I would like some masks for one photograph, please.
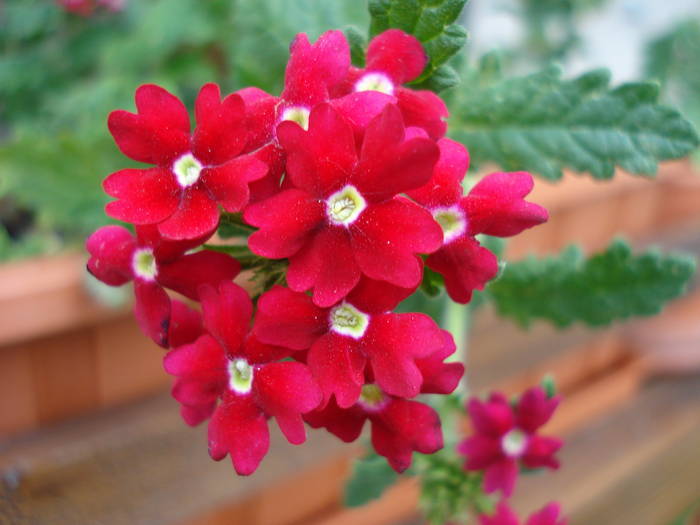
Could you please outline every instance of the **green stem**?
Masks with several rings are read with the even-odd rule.
[[[466,365],[468,354],[469,331],[471,324],[471,309],[469,305],[464,305],[451,301],[448,297],[443,312],[443,327],[451,333],[454,339],[456,346],[456,352],[447,360],[455,362],[460,362]],[[457,394],[464,397],[468,392],[468,387],[466,373],[455,392]]]

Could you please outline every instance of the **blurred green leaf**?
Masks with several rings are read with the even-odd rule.
[[[387,463],[386,459],[374,453],[370,454],[354,462],[352,474],[345,487],[345,504],[349,507],[354,507],[361,506],[371,501],[380,497],[386,489],[396,482],[398,475]]]
[[[572,246],[557,256],[539,259],[534,257],[508,264],[501,277],[486,288],[500,314],[526,326],[536,319],[548,320],[561,328],[578,321],[591,326],[600,326],[635,316],[647,316],[659,313],[667,302],[682,294],[694,273],[696,264],[693,258],[676,254],[662,254],[654,249],[635,256],[626,241],[616,240],[602,253],[586,258],[577,247]]]
[[[616,166],[632,173],[647,175],[655,174],[659,161],[686,156],[698,146],[698,136],[692,125],[674,109],[658,104],[658,87],[651,83],[626,84],[614,89],[609,87],[609,71],[595,70],[571,80],[563,80],[559,68],[551,67],[533,75],[483,82],[478,71],[465,81],[465,89],[456,94],[452,106],[451,135],[466,144],[475,163],[493,162],[507,170],[527,170],[548,179],[560,179],[564,168],[589,173],[596,178],[612,178]]]

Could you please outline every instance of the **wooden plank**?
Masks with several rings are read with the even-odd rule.
[[[0,415],[0,435],[32,429],[37,426],[38,422],[34,384],[30,355],[23,346],[3,350],[0,354]]]

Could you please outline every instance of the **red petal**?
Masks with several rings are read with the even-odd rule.
[[[470,302],[474,289],[483,290],[486,283],[495,277],[498,272],[498,261],[495,255],[487,249],[483,247],[474,239],[467,236],[463,236],[444,246],[439,250],[428,257],[425,264],[433,270],[443,275],[447,292],[452,300],[464,304]]]
[[[219,211],[216,203],[201,187],[192,187],[183,192],[178,209],[167,219],[158,225],[159,231],[165,238],[176,240],[191,239],[207,235],[217,227],[219,219]]]
[[[290,357],[296,352],[294,350],[280,346],[275,346],[260,342],[255,336],[249,333],[244,345],[244,355],[249,363],[260,364],[269,363]]]
[[[347,231],[341,227],[327,226],[316,234],[310,243],[290,258],[290,263],[287,273],[287,278],[290,288],[296,291],[305,291],[313,287],[313,301],[317,306],[328,307],[334,304],[344,297],[356,285],[360,278],[360,270],[356,262]]]
[[[280,98],[295,104],[301,104],[312,106],[327,99],[329,87],[343,80],[350,65],[350,53],[349,46],[342,32],[337,30],[331,30],[321,35],[315,44],[310,45],[307,37],[304,33],[297,35],[290,48],[290,55],[285,74],[285,88]]]
[[[248,206],[244,213],[244,217],[246,222],[261,229],[249,237],[248,244],[251,251],[264,257],[271,258],[285,258],[293,255],[308,242],[312,233],[324,220],[324,210],[321,204],[309,194],[300,190],[290,189],[282,192],[268,199]]]
[[[199,336],[203,334],[203,325],[201,315],[198,311],[177,300],[171,300],[171,319],[169,327],[169,334],[168,341],[171,348],[176,348],[180,346],[194,342]]]
[[[110,217],[135,224],[152,224],[160,222],[171,216],[177,209],[181,191],[170,171],[156,168],[146,170],[136,169],[126,169],[113,173],[107,177],[103,183],[104,191],[109,195],[120,200],[107,203],[106,212]]]
[[[214,383],[225,383],[228,379],[227,367],[228,363],[224,350],[212,336],[204,334],[193,343],[180,346],[168,352],[164,358],[163,365],[166,372],[177,377]]]
[[[427,405],[413,401],[395,399],[376,415],[370,414],[372,421],[372,443],[377,453],[387,458],[390,465],[399,473],[405,471],[410,465],[413,451],[429,454],[433,453],[442,448],[443,442],[440,419],[437,413]]]
[[[422,278],[422,263],[414,256],[419,253],[430,253],[440,247],[443,235],[440,227],[433,219],[430,213],[404,198],[396,198],[390,201],[368,207],[350,228],[352,245],[356,260],[364,274],[373,279],[385,280],[399,287],[408,288],[416,286]]]
[[[512,173],[494,173],[486,176],[473,188],[462,202],[468,217],[470,234],[484,233],[490,235],[503,237],[515,235],[526,229],[545,222],[548,218],[548,213],[542,206],[527,202],[523,199],[531,190],[534,184],[531,174],[524,172],[514,172]]]
[[[254,203],[270,197],[274,195],[280,191],[282,177],[285,169],[285,156],[281,147],[275,143],[270,143],[252,153],[255,157],[265,163],[268,167],[268,172],[264,177],[249,184],[250,197],[249,202]]]
[[[346,184],[357,160],[353,130],[351,123],[330,105],[325,103],[315,106],[310,115],[308,131],[304,131],[298,124],[290,121],[281,122],[276,130],[278,138],[287,155],[287,172],[296,187],[322,198],[326,197]]]
[[[242,151],[247,141],[246,115],[244,102],[240,96],[234,94],[227,96],[222,102],[219,86],[210,82],[202,87],[195,102],[195,112],[197,124],[192,140],[192,148],[195,157],[206,165],[215,165],[222,164],[232,159]]]
[[[135,228],[139,246],[147,246],[152,248],[156,259],[159,264],[171,261],[180,257],[186,252],[201,245],[207,241],[214,231],[208,232],[202,236],[197,238],[175,241],[163,238],[155,224],[148,225],[137,225]]]
[[[518,426],[529,433],[533,433],[548,422],[561,400],[557,397],[548,400],[547,395],[542,387],[537,386],[527,390],[520,398],[517,408],[517,414]]]
[[[248,142],[244,150],[246,152],[251,152],[256,150],[269,143],[273,140],[273,132],[276,121],[276,108],[281,101],[278,97],[272,96],[260,89],[252,87],[248,87],[234,92],[243,99],[245,106],[248,134]]]
[[[484,515],[479,516],[480,522],[481,525],[519,525],[519,520],[516,514],[512,511],[509,508],[505,502],[501,501],[498,505],[495,514],[491,517]]]
[[[317,407],[322,402],[322,395],[307,366],[300,363],[290,362],[281,362],[264,365],[256,370],[253,386],[256,402],[264,409],[266,413],[276,418],[281,430],[289,442],[295,444],[303,443],[307,437],[301,414],[309,412]]]
[[[386,105],[396,103],[395,97],[375,91],[369,91],[355,92],[330,101],[331,105],[350,122],[354,130],[356,142],[360,143],[365,130],[371,121],[384,110]]]
[[[157,344],[163,347],[168,347],[168,336],[171,308],[170,300],[168,296],[161,286],[154,282],[147,282],[137,278],[134,282],[135,302],[134,311],[136,319],[142,331],[148,336]]]
[[[469,166],[469,154],[464,146],[450,139],[445,138],[439,141],[440,157],[434,168],[432,177],[427,184],[415,190],[409,192],[408,195],[418,203],[431,208],[439,206],[448,207],[457,203],[462,196],[462,181]]]
[[[216,407],[216,402],[203,405],[193,406],[181,405],[180,412],[182,419],[190,426],[195,426],[208,419],[211,417]]]
[[[328,330],[328,311],[320,308],[313,304],[310,296],[279,286],[275,286],[260,296],[257,305],[258,309],[253,330],[256,337],[261,341],[269,344],[282,346],[297,350],[302,350],[310,348],[314,341]]]
[[[249,182],[260,179],[266,175],[268,169],[266,164],[252,155],[236,158],[220,166],[203,170],[202,175],[204,184],[216,201],[220,203],[226,211],[233,213],[242,210],[249,200]]]
[[[362,276],[356,287],[348,294],[346,300],[355,306],[363,312],[371,314],[377,314],[387,312],[395,309],[398,304],[412,294],[416,288],[403,288],[395,286],[385,281],[381,281]]]
[[[561,511],[560,504],[553,502],[547,505],[540,510],[530,516],[525,525],[566,525],[567,521],[565,518],[559,519]]]
[[[251,395],[241,396],[229,394],[217,408],[209,424],[208,430],[209,452],[213,459],[220,460],[230,453],[234,468],[239,475],[251,475],[257,468],[269,449],[269,431],[265,415],[253,401]]]
[[[86,248],[91,256],[86,266],[91,274],[108,285],[119,286],[124,284],[133,278],[132,259],[136,244],[132,235],[126,228],[119,226],[105,226],[94,232],[86,241]]]
[[[413,126],[423,128],[434,141],[444,137],[447,130],[447,119],[449,115],[447,107],[442,99],[434,93],[426,90],[416,91],[404,88],[397,88],[395,92],[398,101],[398,105],[404,120],[406,127]]]
[[[366,412],[357,405],[354,405],[346,409],[342,409],[336,404],[335,399],[331,399],[325,408],[313,411],[305,415],[304,418],[312,428],[325,428],[331,433],[335,435],[343,441],[347,443],[355,441],[360,435],[367,416]]]
[[[495,438],[499,438],[514,427],[515,422],[511,407],[503,396],[495,393],[488,401],[483,402],[473,397],[468,403],[467,410],[470,418],[477,432]]]
[[[454,341],[451,334],[444,330],[442,332],[445,343],[442,349],[437,351],[425,358],[416,360],[416,364],[421,372],[423,379],[423,384],[421,388],[421,393],[430,393],[447,394],[452,393],[459,383],[464,373],[464,364],[457,362],[444,363],[444,359],[453,354],[456,349]]]
[[[172,390],[172,396],[180,403],[187,406],[208,406],[215,403],[226,384],[225,379],[219,377],[215,380],[207,380],[183,378],[176,381]]]
[[[191,254],[185,255],[171,262],[160,264],[157,279],[160,284],[193,300],[198,300],[198,287],[204,284],[215,286],[224,281],[232,281],[240,271],[240,263],[226,254],[207,250],[203,250]]]
[[[366,60],[366,70],[383,72],[389,75],[395,84],[403,84],[417,78],[422,72],[427,62],[427,57],[419,40],[412,36],[398,29],[389,29],[372,39],[367,49]]]
[[[493,464],[503,458],[500,441],[488,436],[478,434],[468,438],[460,443],[457,449],[460,454],[466,456],[465,468],[469,470],[482,470]]]
[[[242,347],[245,337],[248,332],[252,313],[252,302],[246,291],[241,287],[231,282],[223,282],[218,285],[218,290],[209,285],[202,286],[199,291],[199,295],[202,305],[204,324],[206,328],[221,344],[229,355],[236,356],[242,355]]]
[[[189,148],[189,118],[186,108],[179,99],[159,86],[151,85],[143,85],[137,89],[135,98],[138,114],[131,113],[123,110],[113,111],[108,117],[108,126],[120,150],[130,158],[142,162],[166,166]]]
[[[309,368],[316,379],[323,393],[326,403],[334,393],[338,405],[342,408],[347,408],[353,405],[359,397],[364,380],[363,374],[366,360],[357,349],[357,344],[350,338],[333,333],[329,333],[318,339],[309,350],[307,360]]]
[[[559,466],[559,461],[553,456],[563,445],[562,440],[555,438],[535,435],[529,437],[527,448],[522,458],[523,463],[529,468],[549,467],[556,470]]]
[[[398,397],[411,398],[419,393],[422,381],[422,376],[415,362],[417,358],[426,357],[444,346],[444,338],[440,329],[429,316],[418,313],[407,313],[403,314],[383,314],[372,317],[366,333],[361,341],[362,349],[370,360],[377,384],[387,393]]]
[[[485,472],[484,483],[484,489],[486,493],[492,493],[498,490],[502,490],[504,496],[509,497],[513,491],[517,477],[518,471],[515,461],[511,459],[504,459],[499,462],[487,468]]]

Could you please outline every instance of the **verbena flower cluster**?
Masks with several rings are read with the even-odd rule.
[[[460,443],[457,450],[466,457],[464,466],[467,471],[484,472],[483,488],[486,493],[501,492],[506,499],[512,495],[520,469],[534,470],[544,468],[557,469],[560,465],[555,455],[562,445],[561,439],[541,435],[539,431],[551,418],[560,401],[558,396],[549,397],[541,385],[529,389],[512,402],[499,392],[492,393],[486,402],[473,397],[467,404],[467,411],[470,417],[473,429],[472,435]],[[567,520],[559,516],[561,507],[556,503],[551,503],[529,517],[524,525],[566,525]],[[481,525],[519,525],[518,517],[509,509],[505,499],[499,502],[494,515],[480,515]]]
[[[103,189],[115,199],[106,208],[108,216],[134,225],[135,235],[121,225],[101,228],[87,240],[90,273],[111,286],[134,281],[136,318],[145,333],[168,351],[163,364],[176,379],[172,395],[181,403],[183,419],[192,426],[208,420],[209,452],[217,461],[229,454],[239,475],[253,473],[269,449],[268,421],[273,417],[290,443],[299,444],[306,440],[306,425],[327,430],[345,441],[354,441],[369,420],[373,447],[399,472],[409,467],[413,452],[432,453],[443,447],[440,419],[434,409],[414,399],[422,393],[452,393],[464,372],[463,364],[446,361],[456,350],[452,336],[423,313],[395,313],[396,306],[419,287],[425,267],[442,276],[449,297],[464,304],[498,272],[497,257],[479,243],[476,235],[510,236],[548,219],[545,209],[524,200],[534,184],[528,173],[495,173],[482,178],[465,196],[461,185],[470,160],[463,146],[445,137],[447,108],[437,94],[405,86],[420,76],[428,60],[419,40],[394,28],[374,38],[367,49],[365,69],[351,67],[349,45],[341,31],[327,31],[313,45],[303,33],[292,42],[283,92],[277,97],[251,86],[222,98],[218,85],[206,84],[196,97],[194,131],[185,104],[160,86],[144,85],[135,92],[136,113],[119,110],[109,115],[108,127],[123,154],[152,167],[120,170],[106,177]],[[250,228],[245,258],[199,247],[214,235],[222,220]],[[277,272],[257,290],[247,290],[232,281],[243,269],[265,275],[272,267]],[[189,299],[188,305],[170,296],[167,289]]]

